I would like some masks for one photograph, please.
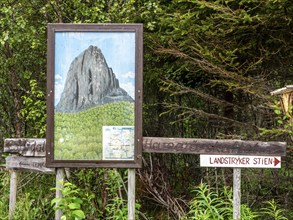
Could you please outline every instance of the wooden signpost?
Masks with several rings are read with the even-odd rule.
[[[172,153],[195,154],[200,154],[223,155],[237,155],[274,156],[286,156],[286,142],[272,142],[250,141],[238,140],[204,139],[182,138],[175,138],[153,137],[143,137],[143,152],[158,153]]]
[[[4,152],[14,154],[13,156],[8,156],[6,159],[6,168],[10,169],[25,170],[35,171],[45,173],[55,173],[55,168],[48,168],[45,166],[46,162],[46,157],[45,159],[46,154],[45,147],[46,143],[45,139],[28,139],[22,138],[20,139],[5,139],[4,148]]]
[[[4,146],[4,152],[13,154],[6,158],[6,168],[10,170],[10,189],[9,212],[9,219],[12,219],[15,208],[16,202],[17,193],[17,189],[18,171],[27,171],[40,172],[44,174],[55,174],[55,169],[46,167],[46,156],[45,158],[46,152],[46,143],[45,139],[33,139],[20,138],[16,139],[5,139]]]
[[[240,213],[241,205],[241,168],[281,168],[281,156],[258,156],[236,155],[200,155],[200,167],[229,167],[233,168],[233,220],[241,220],[241,211]]]
[[[44,139],[38,139],[18,138],[16,139],[5,139],[4,150],[4,152],[11,153],[16,153],[23,156],[30,157],[45,157],[46,155],[46,140]]]
[[[234,219],[240,219],[240,193],[241,171],[239,167],[252,166],[258,167],[262,166],[266,167],[279,168],[281,159],[280,156],[286,156],[286,142],[268,142],[254,141],[232,140],[222,140],[174,138],[154,137],[143,137],[143,152],[154,153],[172,153],[195,154],[200,154],[201,160],[204,166],[211,166],[220,165],[232,166],[241,165],[237,168],[234,168],[233,199]],[[54,169],[45,167],[45,153],[46,139],[25,139],[6,139],[4,145],[4,152],[22,155],[20,156],[11,156],[6,159],[6,167],[12,170],[11,177],[10,214],[13,212],[16,200],[16,192],[17,176],[15,170],[27,170],[46,173],[54,173]],[[128,180],[128,219],[131,220],[135,219],[135,169],[129,169]],[[64,172],[62,168],[57,168],[56,184],[56,188],[60,187],[59,181],[64,179]],[[60,219],[62,213],[57,209],[55,220]],[[62,195],[60,191],[56,191],[56,196],[60,198]]]
[[[233,140],[209,139],[180,138],[151,137],[143,137],[143,152],[154,153],[171,153],[200,154],[223,155],[247,155],[254,156],[286,156],[286,142],[269,142],[255,141]],[[38,149],[43,149],[46,145],[46,139],[5,139],[4,148],[4,152],[12,153],[21,153],[33,155],[33,153],[28,151],[29,150],[23,151],[23,149],[30,143],[39,143]],[[34,149],[34,154],[40,154],[40,152],[36,152]],[[16,148],[20,149],[20,152],[15,151]],[[45,151],[41,153],[45,156]]]
[[[241,206],[241,168],[281,168],[281,159],[280,155],[276,156],[260,156],[238,155],[200,155],[200,167],[229,167],[233,168],[233,220],[241,220],[241,210],[240,212]]]
[[[200,167],[229,167],[233,168],[233,219],[238,220],[242,219],[240,213],[241,204],[241,168],[281,168],[281,156],[259,156],[237,155],[200,155]]]
[[[6,168],[9,169],[13,169],[26,170],[44,173],[49,174],[53,174],[55,173],[55,169],[53,168],[48,168],[45,166],[46,160],[46,158],[44,157],[30,157],[14,156],[10,156],[6,158]]]

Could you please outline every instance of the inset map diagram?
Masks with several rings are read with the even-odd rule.
[[[103,126],[103,160],[133,160],[134,158],[134,126]]]

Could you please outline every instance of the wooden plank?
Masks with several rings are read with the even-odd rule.
[[[23,156],[32,156],[45,157],[46,155],[46,140],[44,139],[31,139],[21,138],[18,138],[14,139],[5,139],[4,146],[4,152],[13,153],[17,153]]]
[[[53,174],[55,173],[55,169],[53,168],[48,168],[45,166],[46,162],[46,158],[44,157],[30,157],[12,156],[8,156],[6,159],[6,168],[9,169],[16,169],[27,170],[32,171],[45,173],[49,174]]]
[[[135,220],[135,169],[128,169],[128,220]]]
[[[12,220],[13,218],[13,214],[16,206],[17,190],[17,182],[18,176],[17,171],[13,170],[11,170],[10,173],[10,189],[9,206],[9,219]]]
[[[143,137],[143,151],[153,153],[173,153],[196,154],[211,154],[234,155],[244,155],[267,156],[286,156],[286,142],[272,142],[250,141],[237,140],[207,139],[179,138],[151,137]],[[45,155],[46,139],[6,139],[5,141],[4,152],[19,153],[25,156],[27,155],[36,156],[41,154],[42,156]],[[31,151],[27,150],[31,144],[37,147],[33,147]]]
[[[65,177],[64,168],[57,168],[56,171],[56,198],[61,198],[63,197],[62,192],[63,187],[64,189],[64,179]],[[56,209],[55,214],[55,220],[60,220],[63,214],[61,209]],[[58,203],[56,203],[56,206],[58,206]]]
[[[241,218],[241,169],[239,168],[234,168],[233,171],[233,220],[240,220]]]
[[[206,154],[229,155],[243,155],[266,156],[286,156],[286,142],[268,142],[254,141],[232,140],[225,140],[203,139],[181,138],[174,138],[152,137],[143,137],[143,152],[162,153],[172,153],[195,154]]]
[[[279,95],[281,94],[293,92],[293,85],[287,85],[287,86],[273,91],[272,90],[271,95]]]

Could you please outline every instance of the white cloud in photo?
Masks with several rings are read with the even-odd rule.
[[[59,103],[61,95],[62,91],[63,93],[64,85],[59,83],[55,83],[55,106]]]
[[[60,74],[56,74],[55,77],[56,82],[57,81],[61,81],[63,79],[61,75]]]
[[[122,88],[134,99],[135,99],[135,88],[133,84],[134,83],[128,82],[124,83],[121,83],[120,86]]]
[[[131,71],[128,72],[124,74],[121,74],[121,77],[124,78],[134,79],[135,77],[135,73]]]

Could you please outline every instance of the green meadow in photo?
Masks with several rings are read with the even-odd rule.
[[[55,113],[55,131],[54,156],[56,160],[102,160],[102,127],[107,125],[112,126],[134,126],[134,103],[122,101],[123,102],[116,102],[97,106],[81,112],[73,113],[63,113],[59,112]]]

